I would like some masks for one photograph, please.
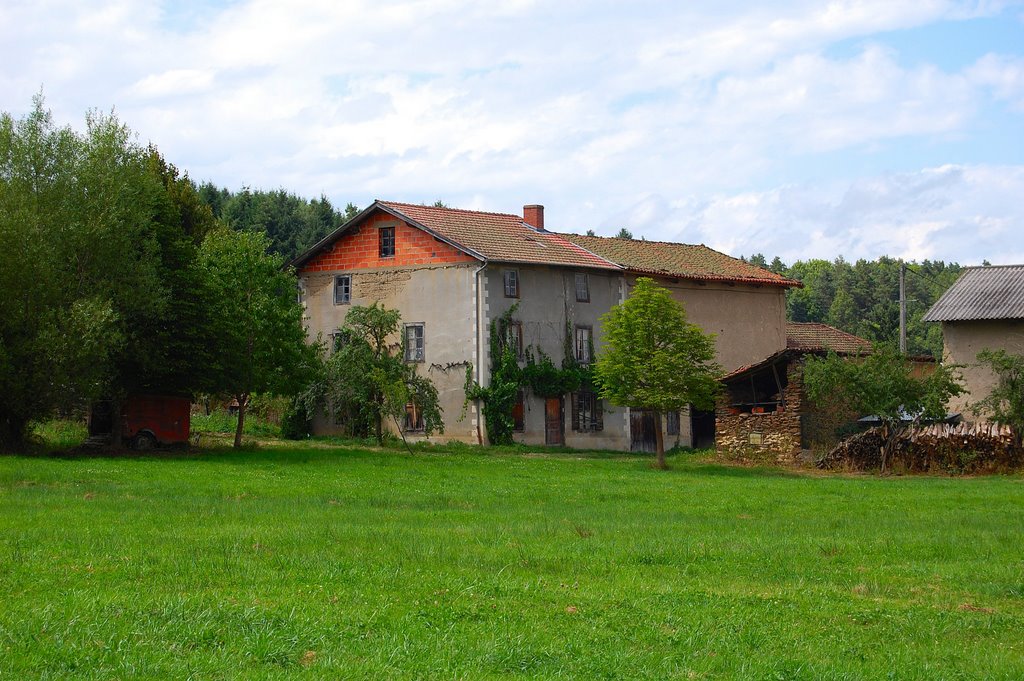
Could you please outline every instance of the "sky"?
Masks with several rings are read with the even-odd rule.
[[[23,117],[40,91],[58,123],[81,129],[88,110],[110,111],[194,179],[229,188],[285,189],[301,196],[366,207],[376,198],[518,214],[524,204],[544,204],[548,229],[611,235],[626,226],[637,238],[702,243],[735,256],[757,253],[793,260],[891,257],[999,264],[1024,263],[1024,0],[862,0],[693,3],[680,1],[542,0],[366,0],[187,2],[4,0],[0,5],[0,110]]]

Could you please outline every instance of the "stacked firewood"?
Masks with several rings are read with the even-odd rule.
[[[894,472],[964,474],[1004,472],[1024,468],[1024,451],[1015,445],[1010,429],[992,424],[934,424],[905,430],[897,437],[888,454],[885,468]],[[885,441],[881,428],[874,428],[844,440],[817,461],[818,468],[863,471],[873,471],[882,469],[882,448]]]

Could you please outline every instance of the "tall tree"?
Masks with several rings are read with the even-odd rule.
[[[16,446],[25,439],[28,424],[60,406],[69,406],[104,392],[111,383],[115,361],[134,340],[133,320],[157,318],[166,308],[168,297],[158,266],[160,244],[155,234],[153,208],[165,192],[147,168],[145,151],[133,142],[131,131],[112,116],[88,113],[84,133],[56,127],[40,96],[35,98],[31,113],[18,121],[6,113],[0,116],[0,289],[5,293],[0,298],[0,445]]]
[[[309,382],[317,351],[306,344],[302,318],[302,308],[297,301],[297,284],[293,274],[282,269],[282,257],[266,253],[270,240],[259,232],[235,232],[221,228],[206,236],[200,249],[197,266],[208,288],[208,314],[213,321],[218,352],[207,378],[211,392],[227,392],[237,400],[239,407],[234,446],[240,447],[247,405],[252,394],[266,392],[285,395],[293,393]]]
[[[664,412],[681,410],[689,404],[702,409],[712,409],[719,386],[717,379],[721,369],[715,362],[714,336],[706,334],[696,325],[688,322],[682,305],[673,299],[667,290],[657,286],[650,278],[639,278],[628,298],[602,317],[605,345],[596,360],[595,375],[601,396],[616,405],[639,409],[650,410],[654,413],[657,436],[657,468],[666,468],[661,416]]]

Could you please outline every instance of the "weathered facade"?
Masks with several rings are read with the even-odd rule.
[[[1003,350],[1012,354],[1024,355],[1024,265],[966,268],[958,279],[923,317],[924,321],[941,323],[944,343],[943,362],[959,365],[966,392],[950,401],[950,410],[961,413],[965,420],[986,420],[986,413],[975,415],[972,410],[973,404],[985,398],[995,385],[997,379],[988,368],[979,363],[976,355],[985,350]]]
[[[593,361],[603,342],[602,316],[625,299],[638,276],[652,276],[686,307],[690,320],[716,336],[719,362],[728,370],[785,347],[785,288],[800,284],[702,246],[563,235],[545,230],[543,206],[524,206],[523,216],[378,201],[295,260],[310,336],[327,339],[341,327],[351,306],[377,302],[398,311],[415,352],[409,358],[438,387],[446,431],[433,439],[484,442],[486,432],[480,404],[466,404],[465,381],[467,366],[480,386],[490,384],[490,334],[492,325],[508,313],[505,336],[520,349],[523,364],[527,350],[550,357],[557,367],[569,353],[582,365]],[[609,406],[584,385],[579,391],[558,397],[540,397],[525,389],[514,411],[515,439],[526,444],[562,444],[579,448],[653,450],[655,439],[653,414]],[[665,415],[662,424],[665,446],[713,445],[715,416],[710,412]],[[317,433],[328,433],[340,427],[322,416],[313,424]],[[406,433],[412,440],[423,436],[413,430]]]
[[[401,313],[403,328],[415,347],[406,361],[415,362],[437,387],[444,416],[445,432],[432,438],[478,443],[486,438],[479,404],[466,404],[465,384],[467,367],[480,385],[490,384],[490,327],[515,305],[510,319],[524,360],[526,348],[546,353],[559,366],[566,351],[577,352],[576,335],[588,337],[585,353],[600,341],[600,316],[623,299],[622,269],[544,230],[541,206],[526,206],[524,217],[382,202],[377,202],[296,261],[309,336],[328,338],[343,325],[348,308],[378,302]],[[536,397],[524,389],[518,411],[516,439],[529,444],[552,444],[609,449],[628,449],[627,417],[624,410],[611,410],[590,394],[573,394],[554,399]],[[313,424],[317,433],[329,433],[341,427],[320,415]],[[571,408],[582,400],[589,406],[582,424]],[[414,440],[424,436],[410,428],[405,435]],[[600,409],[604,418],[592,419],[592,411]],[[585,363],[593,357],[576,357]]]
[[[688,320],[715,336],[716,360],[726,373],[753,363],[786,348],[786,321],[785,290],[801,283],[700,245],[575,235],[565,235],[573,242],[621,265],[625,270],[627,296],[639,277],[651,277],[684,306]],[[716,441],[716,413],[691,409],[663,421],[662,426],[666,445],[713,447]],[[655,435],[652,420],[634,417],[631,422],[633,449],[651,449]]]
[[[803,379],[805,362],[808,356],[819,355],[831,350],[839,354],[853,357],[871,350],[870,342],[824,324],[808,323],[788,323],[786,327],[787,349],[772,354],[759,362],[735,370],[722,378],[724,389],[719,398],[716,410],[716,447],[723,455],[745,461],[787,464],[797,462],[803,451],[834,444],[836,428],[859,417],[838,404],[828,409],[819,408],[807,399]]]

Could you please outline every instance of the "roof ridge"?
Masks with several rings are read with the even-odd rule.
[[[421,209],[455,212],[506,217],[511,217],[519,220],[524,221],[522,216],[514,213],[504,213],[457,208],[434,206],[389,200],[375,199],[376,202],[386,205],[397,206],[406,206]]]
[[[962,266],[962,270],[989,270],[993,269],[1016,268],[1024,268],[1024,264],[1008,264],[1006,265],[984,265]]]

